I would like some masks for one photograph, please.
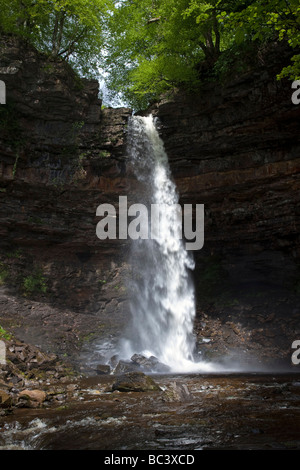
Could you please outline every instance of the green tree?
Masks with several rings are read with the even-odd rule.
[[[105,61],[108,74],[108,84],[110,89],[122,93],[134,107],[145,107],[151,100],[155,100],[164,91],[174,87],[196,87],[207,73],[231,67],[234,61],[239,62],[237,70],[253,58],[254,50],[258,51],[262,43],[284,39],[296,52],[290,65],[283,70],[279,77],[299,78],[300,62],[298,51],[300,43],[300,11],[299,0],[210,0],[206,1],[192,0],[142,0],[138,2],[130,0],[118,1],[114,15],[110,19],[108,26],[109,31]]]
[[[300,78],[300,11],[299,0],[111,0],[9,0],[0,0],[0,31],[19,35],[41,50],[56,58],[67,60],[83,75],[89,75],[93,72],[99,73],[99,66],[104,70],[108,87],[114,96],[120,93],[134,108],[144,108],[167,90],[176,87],[195,89],[204,78],[231,65],[237,57],[241,63],[247,56],[247,51],[259,48],[262,43],[273,41],[285,41],[295,52],[291,64],[283,69],[279,77]]]
[[[60,57],[72,63],[73,66],[85,74],[97,69],[98,59],[103,43],[104,25],[113,8],[113,3],[108,0],[12,0],[8,2],[4,0],[0,0],[0,30],[5,33],[11,33],[21,36],[42,51],[50,54],[55,58]]]
[[[300,57],[299,53],[300,41],[300,7],[299,0],[272,0],[268,1],[262,0],[248,2],[238,12],[232,12],[228,17],[225,12],[227,27],[235,31],[235,38],[237,42],[242,42],[248,40],[260,42],[273,40],[286,41],[292,49],[296,52],[291,60],[291,64],[283,69],[277,78],[287,77],[293,80],[300,78]]]
[[[199,85],[203,72],[213,68],[223,51],[234,42],[233,36],[225,25],[223,12],[225,8],[231,12],[236,10],[236,2],[220,0],[201,1],[195,0],[142,0],[135,2],[128,0],[119,1],[114,14],[111,18],[108,26],[109,32],[107,44],[106,69],[108,73],[108,84],[111,90],[116,90],[124,94],[125,98],[135,106],[145,106],[149,101],[154,100],[164,91],[177,86],[192,88]]]
[[[218,19],[218,7],[221,2],[217,0],[213,0],[210,2],[200,2],[196,0],[192,0],[187,8],[183,13],[184,18],[191,16],[195,18],[195,21],[199,28],[197,28],[199,45],[204,53],[206,61],[210,66],[213,66],[219,58],[221,50],[221,25]]]

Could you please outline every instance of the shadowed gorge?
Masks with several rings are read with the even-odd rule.
[[[0,401],[3,423],[7,422],[0,446],[55,449],[72,445],[65,424],[70,419],[80,448],[109,448],[113,432],[115,449],[164,448],[196,449],[201,448],[246,448],[248,440],[250,448],[299,446],[300,438],[295,424],[281,435],[276,424],[286,406],[285,422],[298,422],[298,394],[297,368],[291,365],[292,343],[299,338],[300,291],[299,234],[300,107],[292,103],[291,80],[275,78],[291,56],[284,46],[275,44],[255,67],[220,83],[205,81],[196,93],[178,89],[165,94],[145,111],[134,113],[130,108],[106,108],[99,97],[99,81],[80,78],[66,62],[41,53],[27,43],[11,35],[0,37],[0,79],[6,83],[7,103],[0,108],[0,338],[7,346],[7,364],[0,367]],[[119,239],[98,240],[96,208],[101,204],[112,204],[117,208],[121,196],[128,196],[128,205],[171,198],[173,204],[205,204],[204,248],[193,253],[193,263],[181,249],[171,260],[141,242],[134,252],[131,240]],[[228,366],[242,374],[286,372],[271,384],[271,378],[216,377],[170,375],[166,369],[154,372],[158,359],[160,368],[176,353],[183,359],[175,335],[180,339],[192,336],[193,340],[183,344],[185,359],[193,355],[195,362]],[[137,158],[147,158],[143,167],[138,167],[130,149],[133,123],[145,123],[155,121],[166,163],[165,172],[153,175],[153,154],[143,150],[144,138],[134,144],[139,146]],[[169,315],[152,322],[147,316],[151,307],[168,303],[165,310],[179,315],[159,344],[150,341],[155,328],[161,329]],[[130,338],[130,357],[114,357],[120,339],[125,339],[131,320],[135,336]],[[268,422],[261,409],[261,402],[269,399],[265,413],[270,412],[272,422]],[[248,409],[245,424],[238,417],[240,405]],[[172,213],[168,223],[176,232],[175,217]],[[62,442],[53,434],[53,426],[57,426]],[[174,246],[168,231],[164,243]],[[219,417],[225,425],[217,435]],[[241,434],[235,439],[235,426],[241,427]],[[163,297],[164,289],[172,292],[171,298]],[[140,270],[147,261],[149,273]],[[167,361],[162,345],[169,349]],[[8,419],[5,410],[14,410]],[[134,412],[140,403],[142,413]],[[21,427],[13,427],[16,418]]]
[[[72,347],[78,352],[86,340],[119,333],[128,319],[127,287],[128,269],[128,240],[99,240],[96,236],[96,208],[103,203],[118,204],[119,197],[128,194],[128,204],[135,203],[142,190],[127,153],[127,131],[130,109],[101,109],[97,82],[79,80],[63,62],[53,63],[18,40],[10,37],[2,39],[1,78],[7,83],[8,105],[1,108],[1,223],[2,303],[9,306],[1,320],[5,328],[11,326],[24,340],[31,339],[54,352],[72,353]],[[203,250],[195,252],[196,269],[194,274],[197,300],[197,327],[198,343],[204,355],[222,355],[236,349],[259,351],[257,359],[289,360],[291,339],[297,335],[299,267],[298,263],[299,247],[299,108],[291,103],[290,83],[278,83],[274,77],[280,66],[273,63],[211,92],[208,84],[197,97],[180,92],[163,100],[150,110],[158,119],[158,128],[163,140],[182,204],[205,204],[205,244]],[[61,324],[66,331],[66,340],[62,343],[52,332],[55,324]],[[43,317],[43,304],[49,313]],[[21,325],[26,311],[26,326]],[[213,340],[203,345],[202,338]],[[31,301],[38,302],[33,310]],[[62,307],[66,315],[58,314]]]

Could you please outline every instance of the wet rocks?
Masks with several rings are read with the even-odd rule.
[[[12,363],[19,367],[19,369],[23,371],[27,371],[38,368],[41,370],[49,370],[55,363],[58,359],[56,355],[43,353],[41,350],[30,345],[28,345],[19,341],[16,341],[8,346],[8,357]]]
[[[152,356],[148,358],[140,354],[135,354],[131,357],[131,361],[135,364],[139,365],[143,370],[154,373],[154,372],[159,373],[166,373],[170,372],[170,367],[162,363],[154,356]]]
[[[4,339],[6,350],[6,363],[0,365],[0,409],[2,409],[1,415],[11,412],[16,408],[38,408],[46,406],[57,401],[59,396],[67,396],[64,384],[77,381],[77,377],[76,373],[69,364],[61,362],[58,357],[53,354],[45,353],[35,346],[24,343],[14,337],[8,340]],[[54,394],[48,391],[51,385],[55,390]]]
[[[113,370],[117,367],[119,360],[119,356],[116,354],[110,358],[109,363],[109,364]]]
[[[97,375],[106,375],[111,373],[114,375],[122,375],[127,373],[136,372],[140,372],[153,374],[170,373],[170,367],[160,362],[156,357],[152,356],[148,358],[140,354],[134,354],[130,360],[126,360],[120,359],[118,355],[114,355],[109,361],[108,364],[98,364],[95,369],[94,369]]]
[[[10,381],[15,384],[24,385],[28,379],[43,380],[60,379],[67,375],[71,372],[70,365],[64,364],[60,361],[59,357],[51,353],[46,353],[37,347],[23,342],[13,337],[10,341],[5,341],[6,347],[6,364],[0,367],[1,373],[6,381]]]
[[[162,400],[166,402],[187,402],[192,401],[193,397],[188,388],[186,384],[180,384],[176,382],[172,382],[164,392],[163,395]]]
[[[160,388],[152,378],[148,376],[141,372],[129,372],[122,375],[116,379],[112,386],[112,391],[129,392],[145,392],[160,391]]]
[[[114,370],[114,374],[117,375],[141,370],[139,366],[140,365],[134,364],[135,363],[129,361],[119,360],[118,364],[117,365]]]
[[[19,404],[21,403],[26,407],[33,408],[37,408],[39,407],[45,402],[46,398],[46,394],[44,391],[40,390],[24,390],[20,392],[19,397]]]
[[[119,360],[113,371],[114,374],[117,375],[129,372],[135,372],[133,371],[148,373],[170,373],[170,367],[160,362],[156,357],[152,356],[148,358],[140,354],[134,354],[129,361]]]
[[[96,368],[96,371],[97,375],[105,375],[110,374],[110,372],[111,370],[109,365],[98,364]]]

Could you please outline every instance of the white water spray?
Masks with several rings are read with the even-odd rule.
[[[165,208],[160,223],[159,235],[154,239],[132,241],[131,262],[133,271],[130,292],[132,323],[128,337],[123,343],[123,354],[128,357],[135,353],[140,353],[148,357],[152,355],[170,367],[173,372],[213,371],[212,364],[194,362],[193,356],[195,341],[193,334],[193,327],[195,315],[195,302],[194,289],[190,271],[194,269],[193,259],[185,249],[181,237],[181,220],[177,211],[179,197],[171,177],[167,155],[162,141],[156,129],[153,117],[132,117],[129,124],[129,150],[136,177],[144,183],[145,192],[143,204],[161,204]],[[149,227],[149,232],[156,229]]]

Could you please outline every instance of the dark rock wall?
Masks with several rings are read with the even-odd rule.
[[[96,208],[104,202],[116,203],[120,195],[127,195],[130,185],[126,176],[126,123],[132,111],[128,109],[102,109],[102,101],[98,98],[99,86],[97,81],[82,80],[63,62],[55,62],[12,37],[0,39],[0,79],[7,84],[7,104],[0,107],[0,290],[3,295],[0,300],[1,307],[0,324],[17,329],[19,335],[25,339],[34,339],[50,348],[52,343],[64,350],[63,333],[69,332],[70,343],[76,343],[74,336],[87,339],[120,326],[126,318],[123,307],[126,295],[126,244],[112,241],[100,241],[96,236]],[[28,302],[32,299],[38,303],[33,310]],[[84,313],[93,317],[84,319]],[[63,308],[67,309],[64,315],[60,312]]]
[[[200,93],[194,96],[179,92],[155,105],[152,110],[159,119],[160,130],[167,151],[182,203],[205,204],[205,246],[203,250],[195,253],[196,265],[195,277],[199,316],[203,316],[203,312],[223,321],[218,327],[223,330],[209,347],[213,350],[221,345],[226,323],[231,326],[232,319],[245,327],[244,334],[233,335],[235,339],[243,339],[258,350],[256,338],[270,346],[271,355],[278,358],[278,351],[271,351],[272,346],[284,347],[286,354],[290,354],[292,341],[299,335],[300,253],[299,233],[300,225],[300,106],[293,105],[291,81],[277,81],[276,77],[285,61],[284,50],[274,49],[256,69],[226,83],[204,85]],[[262,331],[261,318],[269,319],[267,335],[265,325]],[[250,328],[251,332],[250,342],[245,340]],[[204,329],[203,336],[211,333]]]

